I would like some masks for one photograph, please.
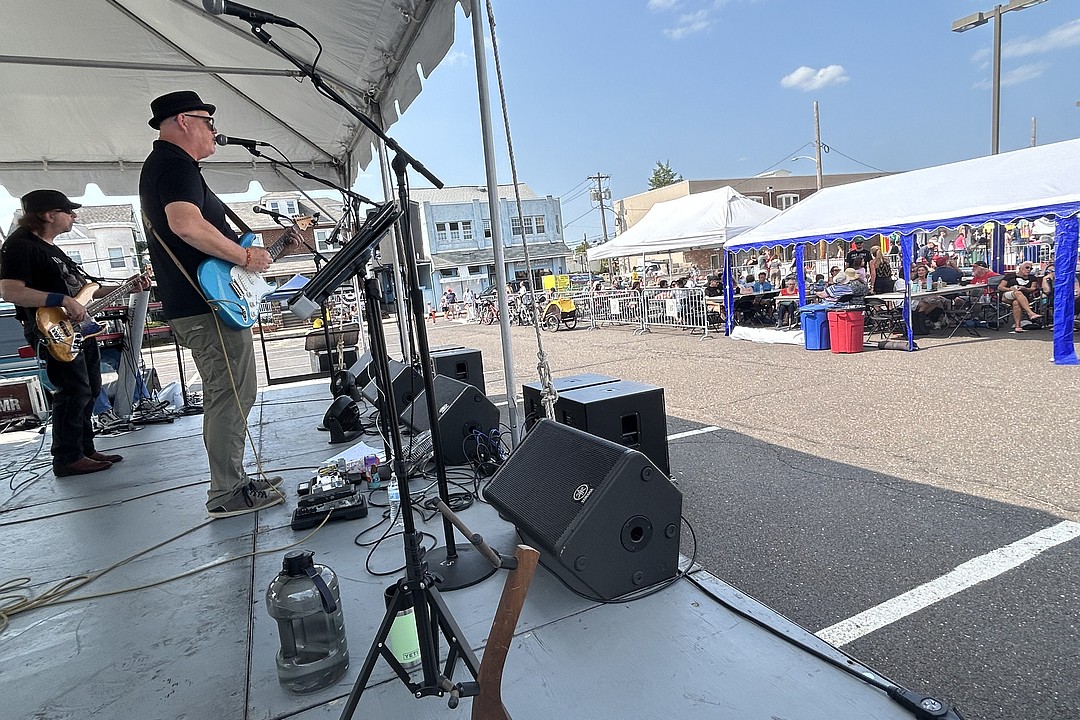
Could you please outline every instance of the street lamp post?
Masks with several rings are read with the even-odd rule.
[[[1003,14],[1012,11],[1021,10],[1044,2],[1047,0],[1010,0],[1006,5],[998,4],[990,11],[976,13],[954,21],[951,28],[953,32],[961,33],[994,20],[993,72],[992,85],[992,154],[999,154],[1000,96],[1001,66],[1001,18]]]

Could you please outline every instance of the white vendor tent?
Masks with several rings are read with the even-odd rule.
[[[640,221],[608,243],[588,250],[589,260],[686,250],[696,248],[710,248],[723,246],[727,242],[777,214],[778,210],[745,197],[729,186],[655,204]]]
[[[16,196],[35,188],[48,187],[81,196],[87,183],[94,182],[107,194],[135,194],[141,165],[156,134],[147,124],[151,99],[173,90],[192,89],[217,108],[220,132],[271,142],[296,165],[316,175],[352,183],[357,165],[365,166],[372,154],[372,133],[348,113],[321,96],[309,80],[299,81],[300,71],[252,34],[248,23],[232,16],[207,14],[200,0],[0,0],[4,28],[0,59],[0,126],[5,140],[0,145],[0,183]],[[426,78],[453,45],[457,0],[324,0],[302,3],[285,0],[263,0],[258,9],[289,18],[306,27],[325,47],[316,67],[327,84],[385,129],[390,126],[421,92],[421,72]],[[243,147],[223,147],[203,163],[209,185],[217,192],[247,191],[250,180],[259,180],[268,191],[294,187],[265,161],[255,161]],[[307,64],[315,59],[319,47],[298,29],[266,24],[271,39]],[[308,187],[320,187],[292,177],[287,178]]]
[[[1056,218],[1055,236],[1054,361],[1060,364],[1078,364],[1072,340],[1073,285],[1077,261],[1077,215],[1080,211],[1080,143],[1078,139],[883,177],[824,189],[725,246],[730,251],[843,239],[850,241],[853,237],[897,233],[901,235],[904,278],[909,279],[914,234],[963,224],[1010,223],[1020,219]],[[994,243],[1001,244],[1000,232]]]

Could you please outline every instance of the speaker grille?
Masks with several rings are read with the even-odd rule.
[[[504,509],[515,525],[529,529],[529,533],[549,546],[555,546],[566,529],[581,511],[589,496],[598,492],[613,468],[628,453],[626,448],[551,421],[542,421],[528,434],[492,480],[485,493],[497,507],[522,508],[521,513]],[[583,492],[588,494],[584,500],[575,497]],[[573,468],[568,474],[563,474],[563,468]],[[544,478],[539,481],[532,480],[539,474]]]

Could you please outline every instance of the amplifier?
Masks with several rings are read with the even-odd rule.
[[[47,415],[48,409],[44,393],[39,379],[33,376],[0,380],[0,421],[9,421],[33,417],[43,421]]]

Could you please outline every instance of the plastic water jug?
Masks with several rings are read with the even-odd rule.
[[[329,567],[315,564],[311,551],[298,550],[285,554],[282,570],[269,585],[266,596],[267,612],[277,621],[280,645],[275,659],[279,681],[287,690],[298,693],[311,692],[331,685],[343,676],[349,663],[346,635],[336,575]]]

